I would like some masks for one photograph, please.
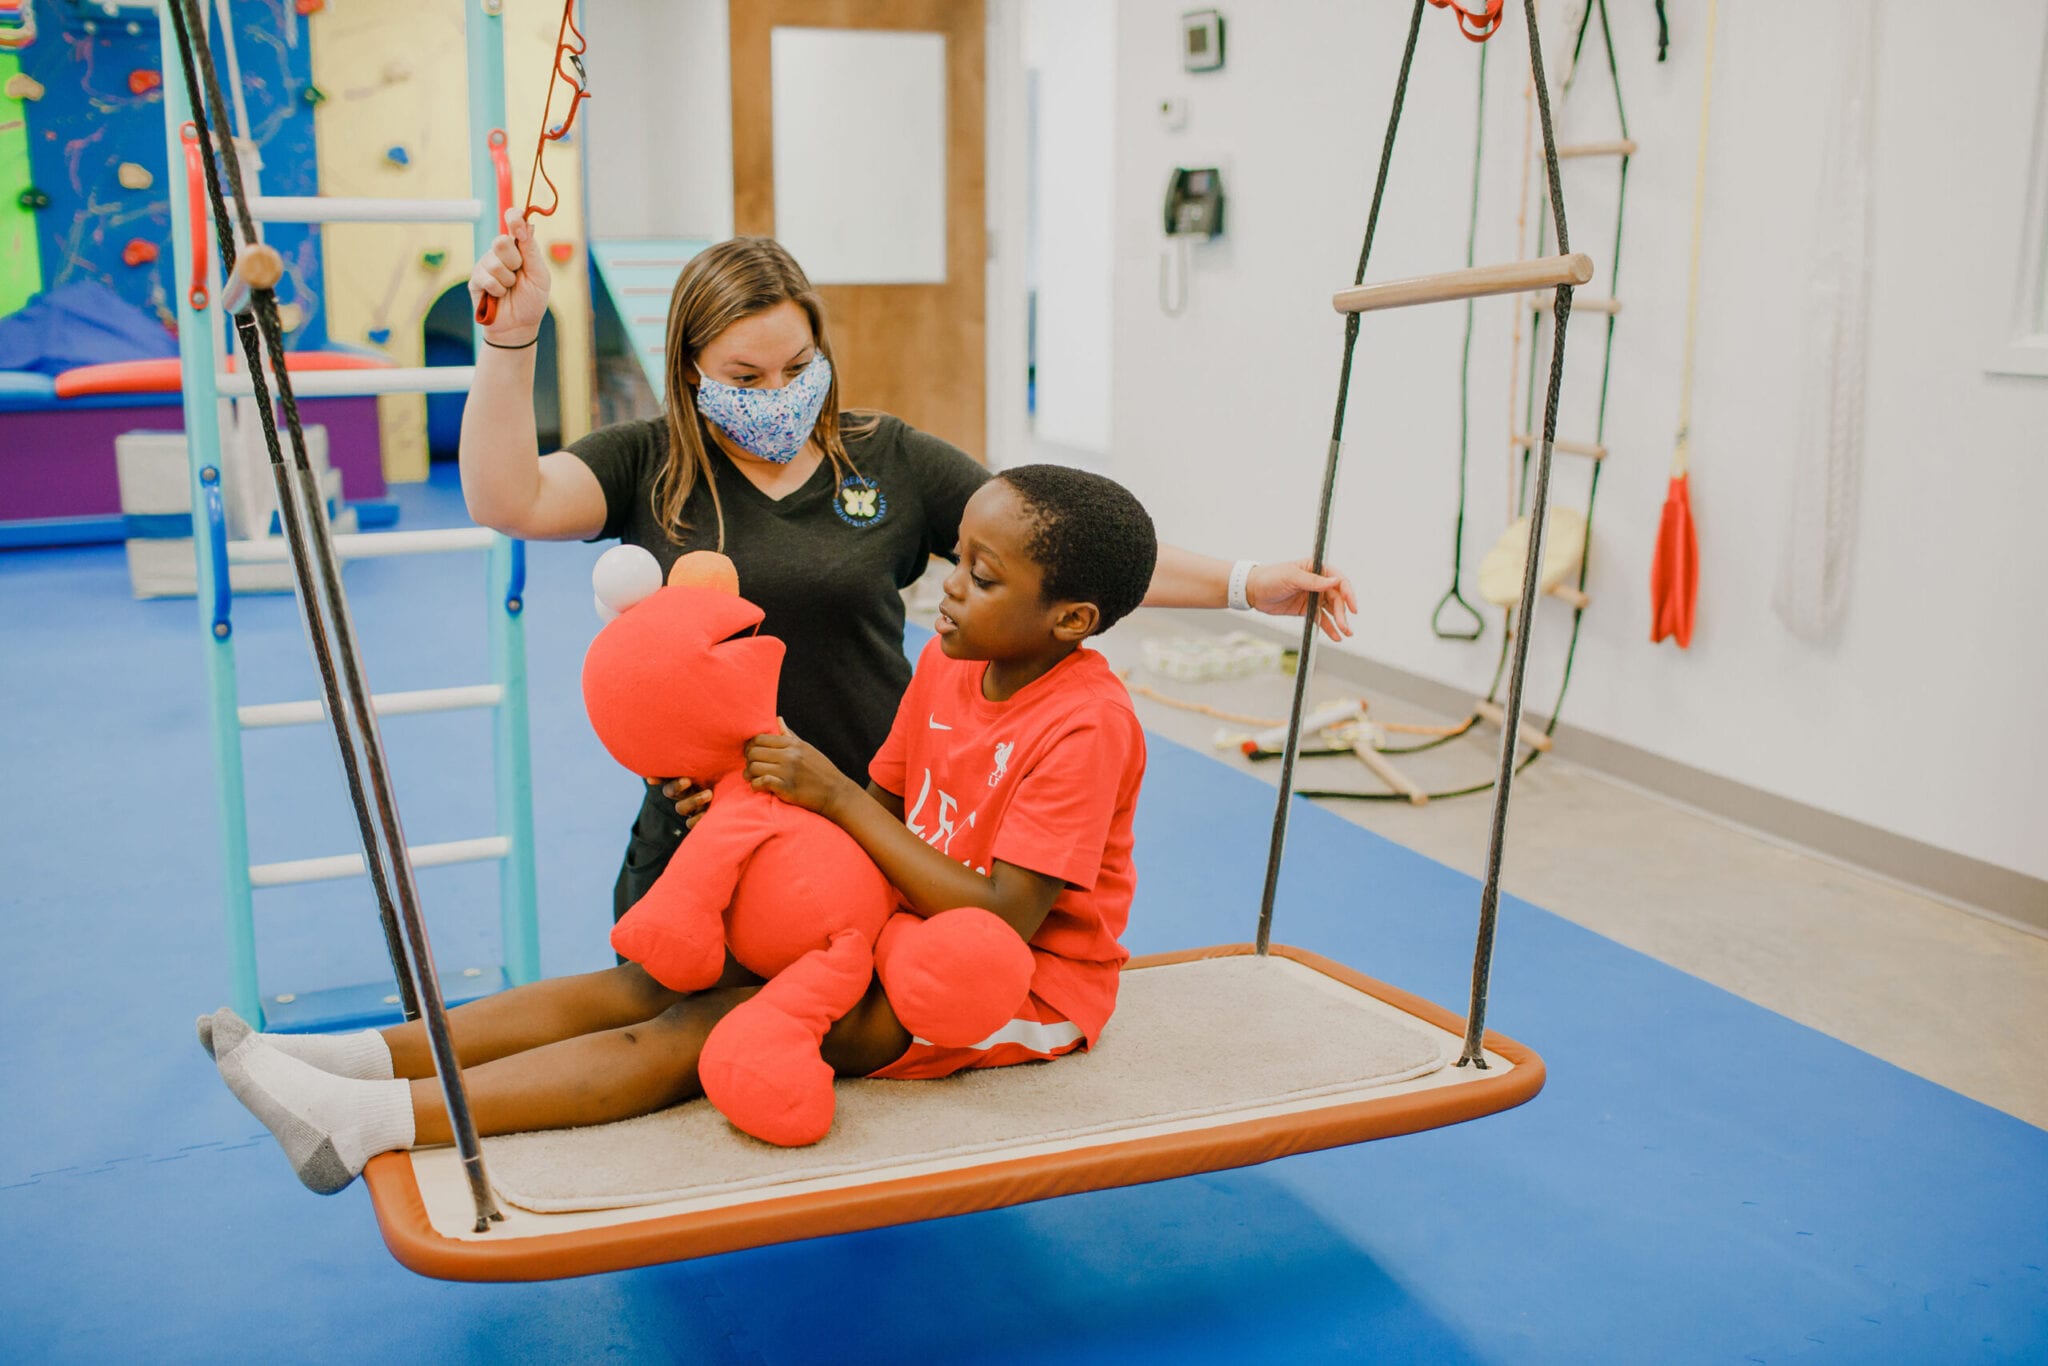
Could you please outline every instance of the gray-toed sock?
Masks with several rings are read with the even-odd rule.
[[[266,1036],[251,1034],[216,1059],[222,1076],[232,1092],[273,1133],[302,1182],[317,1193],[331,1194],[351,1183],[372,1155],[411,1146],[415,1137],[409,1081],[399,1080],[370,1081],[338,1077],[269,1047]]]
[[[333,1075],[363,1080],[389,1080],[395,1075],[391,1053],[377,1030],[366,1030],[337,1035],[264,1033],[260,1036],[265,1044]],[[252,1029],[229,1007],[222,1007],[211,1016],[200,1017],[197,1023],[198,1038],[210,1056],[217,1057],[230,1050]]]

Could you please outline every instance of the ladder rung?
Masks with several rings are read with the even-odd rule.
[[[1585,253],[1568,254],[1465,269],[1344,289],[1333,296],[1333,306],[1341,313],[1355,313],[1555,287],[1562,284],[1583,285],[1593,277],[1593,262]]]
[[[474,366],[433,366],[429,367],[399,367],[325,371],[289,372],[294,393],[297,398],[358,397],[405,393],[465,393],[473,386]],[[225,397],[253,397],[253,386],[246,370],[215,374],[217,390]]]
[[[641,315],[634,318],[635,325],[666,325],[667,319],[665,315]]]
[[[1574,294],[1572,309],[1574,313],[1585,312],[1616,316],[1622,309],[1621,301],[1600,296],[1583,296]],[[1538,292],[1529,295],[1528,305],[1539,312],[1548,312],[1556,300],[1554,294]]]
[[[1603,445],[1558,439],[1552,439],[1552,450],[1560,453],[1585,457],[1597,461],[1605,459],[1609,450]],[[1538,439],[1527,434],[1515,434],[1512,439],[1514,446],[1524,449],[1534,449],[1538,444]]]
[[[688,258],[633,258],[611,257],[606,264],[606,268],[613,271],[622,271],[644,269],[679,270],[687,264]]]
[[[337,555],[344,559],[366,559],[421,554],[489,549],[497,533],[487,528],[470,527],[434,530],[337,534],[332,537]],[[266,537],[262,539],[229,541],[227,547],[229,563],[281,563],[290,559],[289,543],[284,537]]]
[[[1570,584],[1559,583],[1546,590],[1548,594],[1568,603],[1576,609],[1583,610],[1590,605],[1590,596]]]
[[[252,196],[249,201],[250,214],[258,221],[277,223],[393,222],[397,223],[474,222],[485,214],[482,201],[475,199],[410,199],[375,197],[321,196]]]
[[[494,707],[502,702],[504,691],[502,685],[488,684],[425,690],[406,691],[372,695],[372,708],[378,716],[417,714]],[[240,725],[245,729],[269,728],[319,723],[328,715],[324,700],[310,700],[246,705],[239,708]]]
[[[249,883],[254,888],[274,887],[366,875],[365,861],[360,853],[250,866]],[[409,847],[410,864],[416,869],[505,858],[510,853],[510,840],[502,835],[482,838]]]
[[[672,286],[637,285],[639,286],[625,286],[619,292],[626,295],[640,296],[657,295],[666,296],[672,294]]]
[[[1557,147],[1556,155],[1561,160],[1594,157],[1618,156],[1623,157],[1634,155],[1638,149],[1638,143],[1632,139],[1613,140],[1561,145]]]

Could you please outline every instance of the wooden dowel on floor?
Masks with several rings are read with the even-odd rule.
[[[1548,752],[1552,747],[1551,738],[1540,729],[1532,724],[1526,714],[1519,735],[1521,742],[1540,752]],[[1473,711],[1484,720],[1497,728],[1505,728],[1505,716],[1502,707],[1484,700],[1478,700],[1473,703]]]
[[[1464,269],[1344,289],[1333,296],[1333,306],[1341,313],[1357,313],[1556,287],[1561,284],[1582,285],[1592,280],[1594,267],[1591,258],[1582,252]]]
[[[1552,441],[1553,450],[1559,453],[1585,457],[1598,461],[1606,458],[1608,450],[1604,445],[1558,439]],[[1512,437],[1513,445],[1525,449],[1534,449],[1538,444],[1537,439],[1531,435],[1518,433]]]
[[[1613,140],[1561,145],[1556,149],[1559,160],[1609,156],[1632,156],[1638,151],[1638,143],[1632,139]]]
[[[1363,764],[1391,789],[1404,795],[1413,806],[1427,805],[1429,800],[1427,793],[1403,774],[1388,760],[1375,749],[1366,735],[1360,734],[1353,740],[1352,751]]]

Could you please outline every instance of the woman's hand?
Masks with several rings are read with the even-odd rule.
[[[682,819],[686,830],[691,829],[703,818],[712,799],[711,789],[698,785],[694,779],[686,778],[661,779],[648,778],[648,785],[660,787],[663,797],[673,803],[675,814]]]
[[[1341,570],[1327,564],[1323,574],[1313,572],[1311,558],[1289,563],[1261,564],[1252,570],[1246,582],[1246,600],[1259,612],[1281,616],[1300,616],[1305,612],[1310,595],[1320,593],[1319,627],[1331,641],[1339,641],[1351,635],[1350,614],[1358,609],[1352,582]]]
[[[551,282],[543,254],[534,238],[533,229],[515,210],[507,214],[507,233],[499,235],[477,263],[468,282],[472,312],[486,295],[500,299],[495,319],[484,330],[485,338],[503,347],[521,347],[535,338],[546,314]]]
[[[745,751],[747,763],[745,774],[752,789],[768,792],[794,805],[829,816],[831,805],[861,791],[819,751],[793,735],[779,717],[780,733],[760,736],[749,742]]]

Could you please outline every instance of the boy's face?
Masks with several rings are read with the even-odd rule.
[[[1093,605],[1043,601],[1043,568],[1027,552],[1032,516],[1016,491],[998,478],[987,483],[971,497],[962,514],[957,565],[944,581],[944,598],[936,625],[943,652],[955,659],[1006,660],[1030,657],[1084,637],[1093,628]]]

